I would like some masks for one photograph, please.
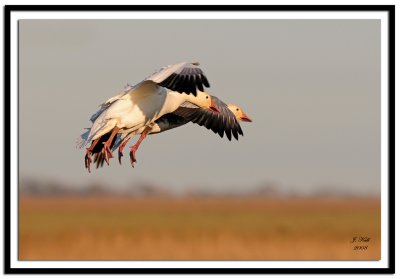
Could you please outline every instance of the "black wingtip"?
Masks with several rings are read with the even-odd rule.
[[[225,133],[227,137],[229,140],[230,142],[232,137],[231,135],[231,131],[230,130],[226,130]]]
[[[236,129],[233,129],[232,132],[233,135],[236,140],[238,139],[238,133]]]
[[[196,78],[196,83],[197,87],[200,91],[204,92],[203,84],[202,83],[201,78]]]
[[[201,74],[202,83],[203,83],[205,87],[209,88],[210,86],[209,82],[208,81],[208,80],[205,75]]]

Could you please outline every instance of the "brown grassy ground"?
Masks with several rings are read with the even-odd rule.
[[[380,260],[380,204],[378,199],[279,199],[247,198],[210,198],[204,199],[188,198],[180,199],[158,198],[119,198],[115,197],[67,198],[29,198],[25,197],[20,199],[19,225],[19,260],[26,260]],[[364,236],[372,238],[369,243],[361,243],[356,245],[368,245],[367,251],[355,251],[351,242],[354,236]]]

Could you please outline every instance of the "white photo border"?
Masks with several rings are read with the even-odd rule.
[[[303,271],[320,273],[340,271],[346,273],[359,273],[369,269],[368,273],[374,270],[378,273],[391,273],[394,269],[394,250],[388,245],[394,235],[388,228],[394,229],[394,194],[392,199],[390,195],[394,190],[394,171],[388,172],[395,167],[388,148],[394,147],[394,141],[390,142],[389,136],[394,137],[394,105],[391,109],[389,101],[394,101],[394,63],[388,59],[394,52],[394,36],[389,27],[394,28],[394,6],[5,6],[5,57],[10,57],[9,66],[5,60],[5,156],[5,269],[7,273],[24,270],[28,273],[48,269],[55,273],[73,271],[80,273],[77,269],[87,269],[85,273],[111,271],[123,270],[128,273],[152,273],[156,270],[166,273],[185,267],[185,273],[193,273],[186,268],[197,269],[196,273],[211,269],[223,269],[229,273],[239,273],[237,269],[256,270],[260,273],[304,273]],[[18,114],[18,23],[19,19],[340,19],[379,19],[381,23],[381,261],[376,261],[18,261]],[[7,115],[7,105],[10,109]],[[389,123],[391,116],[393,121]]]

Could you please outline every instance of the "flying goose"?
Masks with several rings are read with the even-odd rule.
[[[124,92],[107,100],[91,118],[92,126],[88,131],[82,134],[77,146],[81,148],[91,142],[90,147],[86,149],[85,162],[85,166],[90,173],[91,155],[100,148],[108,165],[109,158],[113,157],[110,147],[117,134],[122,133],[126,130],[134,132],[140,131],[140,142],[144,139],[151,130],[156,120],[166,114],[174,111],[181,106],[196,106],[212,111],[219,112],[219,108],[213,103],[212,99],[208,93],[204,92],[204,86],[209,87],[208,81],[198,63],[190,63],[184,62],[165,67],[145,79],[134,86],[127,86]],[[105,142],[99,140],[107,133],[111,134]],[[132,149],[133,157],[136,150]]]
[[[243,111],[240,107],[232,104],[228,105],[216,97],[211,95],[212,101],[220,108],[220,113],[216,113],[203,108],[195,107],[181,106],[176,111],[164,115],[155,121],[154,125],[148,134],[154,134],[166,131],[187,124],[188,122],[192,122],[211,130],[222,138],[225,134],[230,141],[233,136],[238,141],[238,135],[244,135],[238,121],[253,122]],[[134,132],[125,131],[125,132],[118,135],[112,143],[111,147],[113,151],[118,148],[118,156],[119,162],[121,165],[121,158],[123,155],[123,150],[125,146],[136,133]],[[98,149],[93,152],[95,156],[94,162],[98,168],[99,166],[103,166],[105,158]],[[110,135],[110,133],[103,135],[102,141],[106,141]],[[136,161],[135,157],[131,157],[131,163],[133,167]],[[139,140],[136,144],[136,151],[141,142]]]

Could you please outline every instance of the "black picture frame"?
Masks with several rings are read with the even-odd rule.
[[[395,179],[395,85],[395,5],[263,5],[254,5],[250,6],[244,5],[211,5],[196,6],[168,5],[151,6],[143,5],[120,5],[116,6],[108,5],[5,5],[4,10],[4,124],[4,236],[4,273],[9,274],[132,274],[393,274],[395,270]],[[388,82],[389,94],[388,105],[388,157],[388,175],[389,179],[388,204],[389,209],[388,216],[388,238],[389,242],[388,249],[388,268],[256,268],[103,268],[12,268],[10,257],[11,248],[10,239],[10,215],[11,211],[10,202],[10,132],[11,116],[10,112],[11,82],[10,78],[11,56],[10,41],[11,13],[21,11],[68,11],[72,12],[87,11],[152,11],[177,11],[181,12],[198,11],[232,11],[239,12],[244,11],[248,12],[259,11],[287,11],[328,12],[355,11],[368,12],[383,11],[388,13]]]

